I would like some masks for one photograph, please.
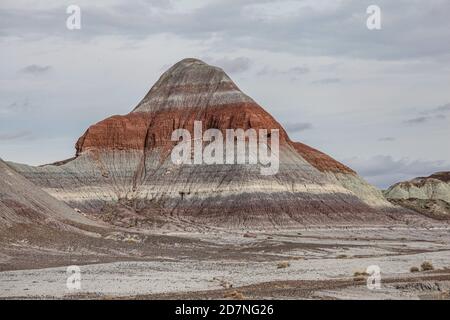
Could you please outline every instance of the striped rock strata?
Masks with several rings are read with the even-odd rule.
[[[253,100],[242,92],[222,70],[195,59],[184,59],[166,71],[132,112],[123,116],[113,116],[90,127],[76,144],[76,157],[65,161],[40,167],[11,164],[21,173],[55,197],[86,212],[109,216],[108,221],[126,218],[131,225],[142,226],[156,226],[176,222],[233,227],[260,227],[322,224],[379,223],[391,221],[391,215],[384,213],[394,207],[376,189],[368,184],[352,170],[324,154],[303,144],[291,141],[287,134],[277,121]],[[194,121],[202,121],[203,129],[216,128],[225,133],[225,129],[279,129],[280,139],[279,171],[276,175],[264,176],[260,174],[260,165],[243,164],[187,165],[174,164],[169,155],[176,142],[170,141],[173,130],[184,127],[193,133]]]
[[[450,219],[450,172],[439,172],[426,177],[419,177],[412,180],[396,183],[385,191],[385,195],[392,203],[403,206],[434,218],[441,219]]]
[[[386,190],[385,194],[388,199],[410,199],[408,198],[442,200],[450,203],[450,172],[441,172],[428,176],[430,177],[419,177],[409,181],[401,182],[395,184]]]
[[[64,203],[52,197],[19,174],[8,165],[0,159],[0,230],[2,234],[7,229],[11,230],[21,226],[46,227],[90,235],[90,233],[78,228],[80,226],[85,225],[89,226],[96,225],[90,220],[84,217],[68,206]]]

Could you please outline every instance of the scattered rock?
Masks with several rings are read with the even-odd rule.
[[[253,233],[248,232],[244,234],[243,237],[246,238],[257,238],[257,235]]]
[[[417,283],[412,283],[400,284],[393,286],[397,289],[400,290],[404,290],[425,291],[441,291],[441,288],[439,283],[435,282],[415,282]]]

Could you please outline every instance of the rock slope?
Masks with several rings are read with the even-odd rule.
[[[132,112],[126,115],[110,117],[90,127],[76,144],[76,158],[40,167],[33,167],[17,164],[11,164],[16,170],[41,187],[52,196],[86,212],[108,218],[109,222],[127,226],[156,227],[176,223],[248,228],[324,224],[383,223],[392,221],[394,216],[385,212],[395,208],[376,189],[368,184],[352,170],[323,153],[305,145],[291,141],[286,132],[276,120],[252,99],[243,93],[222,70],[196,59],[184,59],[166,71]],[[225,164],[201,165],[175,164],[171,161],[170,152],[176,143],[170,140],[173,130],[183,128],[193,132],[194,121],[202,121],[204,131],[210,128],[220,129],[224,134],[226,129],[279,129],[280,137],[279,172],[274,175],[264,176],[260,174],[261,164]]]
[[[450,203],[450,172],[441,172],[430,175],[429,177],[419,177],[409,181],[401,182],[395,184],[386,190],[385,194],[388,199],[405,199],[414,198],[426,200],[429,199],[438,200],[442,200]]]
[[[68,231],[83,233],[88,233],[76,227],[83,225],[91,226],[98,225],[81,215],[64,203],[52,197],[48,194],[20,175],[3,161],[0,158],[0,230],[13,229],[18,226],[23,226],[34,227],[41,226]]]
[[[403,206],[434,218],[443,219],[450,219],[450,172],[439,172],[426,177],[419,177],[412,180],[396,183],[385,191],[385,195],[392,203]]]

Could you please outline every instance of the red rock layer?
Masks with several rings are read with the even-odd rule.
[[[309,163],[322,172],[328,171],[336,173],[347,173],[356,174],[353,170],[320,151],[299,142],[291,142],[286,132],[274,118],[255,103],[240,103],[233,105],[225,105],[213,108],[191,108],[187,110],[172,109],[153,112],[140,112],[130,113],[124,116],[114,116],[106,119],[90,127],[78,141],[76,145],[77,155],[88,150],[144,150],[155,147],[170,148],[174,144],[171,140],[171,135],[174,130],[180,128],[188,129],[192,134],[194,122],[198,120],[203,122],[203,131],[212,128],[221,129],[224,135],[226,129],[235,128],[241,128],[245,130],[249,128],[257,129],[280,129],[280,144],[290,143],[301,156]]]
[[[289,139],[285,131],[273,117],[256,104],[251,102],[225,105],[213,108],[191,108],[187,110],[171,109],[152,112],[137,112],[122,116],[113,116],[90,127],[78,141],[76,145],[77,155],[88,150],[144,150],[157,147],[167,148],[173,146],[171,139],[172,132],[179,128],[185,128],[193,134],[194,121],[202,121],[204,131],[210,128],[215,128],[221,130],[225,136],[225,129],[239,128],[246,130],[250,128],[257,130],[266,128],[269,133],[271,129],[280,129],[280,144],[286,143]]]
[[[84,151],[92,149],[105,149],[105,148],[118,150],[139,149],[143,150],[145,146],[146,134],[150,121],[150,117],[142,114],[130,114],[123,116],[113,116],[91,126],[82,137],[80,137],[76,144],[77,155],[80,155]]]
[[[280,144],[290,143],[305,160],[321,171],[330,171],[336,173],[354,173],[354,171],[323,153],[304,144],[291,142],[285,131],[275,119],[249,97],[242,93],[233,81],[219,68],[208,65],[198,59],[184,59],[173,66],[164,73],[132,113],[124,116],[114,116],[98,123],[89,128],[76,144],[77,155],[87,150],[148,150],[152,148],[162,148],[168,151],[174,144],[171,140],[171,134],[175,129],[184,128],[193,133],[194,121],[199,120],[203,121],[203,130],[214,128],[222,130],[225,135],[225,129],[280,129]]]
[[[298,142],[294,142],[293,145],[297,152],[308,162],[312,165],[319,170],[323,172],[328,171],[336,173],[348,173],[357,174],[353,170],[332,158],[324,153],[317,150],[302,143]]]

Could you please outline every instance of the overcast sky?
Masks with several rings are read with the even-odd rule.
[[[229,0],[193,1],[140,0],[80,1],[74,0],[34,1],[0,0],[0,157],[6,160],[31,164],[43,164],[73,156],[75,140],[92,124],[114,114],[125,114],[131,111],[165,69],[183,58],[194,57],[222,67],[245,93],[251,96],[285,126],[293,139],[306,143],[327,153],[356,170],[370,182],[383,188],[395,182],[450,169],[450,0],[370,0],[240,1]],[[368,30],[366,26],[367,8],[371,3],[381,7],[382,30]],[[66,7],[76,3],[81,9],[81,30],[66,29]]]

